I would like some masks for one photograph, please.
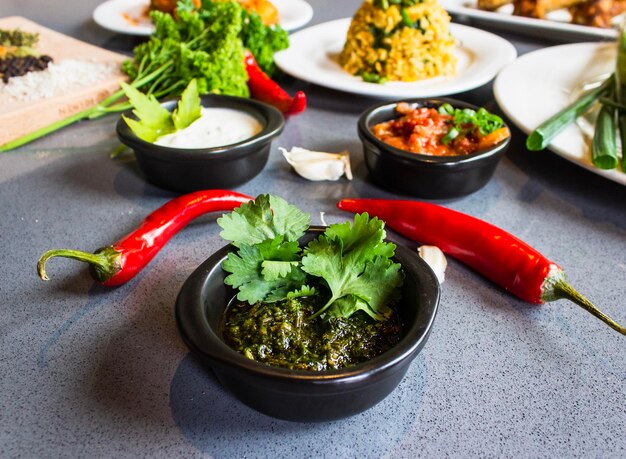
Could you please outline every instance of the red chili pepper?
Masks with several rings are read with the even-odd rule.
[[[252,53],[246,51],[245,58],[245,64],[248,75],[248,79],[247,83],[251,96],[256,99],[269,104],[277,108],[286,115],[298,114],[306,109],[306,94],[302,91],[298,91],[293,98],[267,75],[258,65]]]
[[[343,199],[336,205],[339,209],[360,213],[365,212],[386,222],[387,226],[410,239],[426,244],[438,246],[441,250],[469,266],[502,287],[525,301],[538,304],[563,298],[570,300],[582,307],[620,333],[626,335],[626,328],[620,325],[601,311],[567,282],[563,270],[535,249],[506,231],[482,220],[441,206],[422,202],[397,200],[363,199]]]
[[[229,211],[254,198],[228,190],[203,190],[183,195],[171,200],[147,216],[138,228],[114,244],[102,248],[93,253],[64,249],[50,250],[43,254],[38,262],[37,268],[39,276],[44,280],[48,280],[45,270],[46,261],[53,257],[66,257],[90,263],[92,276],[100,283],[107,286],[118,286],[128,281],[141,271],[170,239],[196,217],[213,211]]]

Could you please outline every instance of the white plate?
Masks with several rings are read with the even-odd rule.
[[[482,85],[488,82],[505,66],[515,59],[516,51],[511,43],[493,34],[463,25],[451,24],[450,29],[453,35],[459,42],[457,49],[458,67],[456,77],[439,77],[413,82],[390,82],[382,84],[368,83],[342,69],[336,58],[343,47],[351,19],[346,18],[317,25],[295,33],[290,38],[290,47],[275,54],[275,62],[285,72],[299,79],[330,88],[347,92],[384,98],[431,97],[462,92]]]
[[[578,25],[569,23],[570,17],[569,13],[564,9],[548,13],[546,20],[516,16],[512,15],[513,5],[506,5],[495,11],[487,11],[476,9],[477,0],[441,0],[442,6],[451,14],[459,18],[468,18],[479,23],[488,24],[509,31],[540,37],[549,36],[554,39],[584,39],[588,40],[599,39],[613,39],[617,37],[617,30]]]
[[[528,134],[544,121],[573,101],[584,84],[596,81],[614,70],[616,55],[616,45],[609,43],[579,43],[550,47],[526,54],[504,69],[498,76],[494,84],[494,95],[501,109],[521,130]],[[574,122],[552,140],[549,148],[562,157],[595,173],[626,186],[626,174],[618,170],[604,170],[594,167],[591,162],[588,142],[580,128]],[[544,154],[540,152],[532,152],[528,154]]]
[[[102,27],[118,33],[148,36],[154,31],[154,26],[145,12],[150,0],[108,0],[98,6],[93,13],[93,20]],[[310,21],[313,15],[313,8],[305,0],[271,0],[278,10],[280,18],[280,23],[283,28],[288,31],[296,29],[305,25]]]

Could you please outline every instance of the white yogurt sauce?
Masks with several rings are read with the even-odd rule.
[[[163,146],[186,149],[209,148],[230,145],[252,137],[262,130],[262,126],[256,118],[243,111],[226,108],[209,108],[203,107],[201,117],[186,128],[158,138],[154,143]]]

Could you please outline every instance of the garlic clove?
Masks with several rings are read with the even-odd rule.
[[[279,147],[287,161],[301,177],[314,181],[330,180],[335,181],[345,174],[348,179],[352,179],[349,156],[349,152],[345,151],[340,153],[330,153],[313,151],[298,147],[293,147],[290,152],[283,148]]]
[[[417,249],[419,255],[431,268],[435,274],[440,284],[444,282],[445,278],[445,272],[447,265],[447,260],[443,252],[438,247],[423,245]]]

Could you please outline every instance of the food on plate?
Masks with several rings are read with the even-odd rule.
[[[196,217],[212,212],[231,210],[252,198],[243,194],[227,190],[204,190],[180,196],[169,201],[146,217],[138,228],[115,243],[91,253],[67,249],[59,249],[49,250],[40,257],[36,268],[41,279],[48,280],[45,269],[47,261],[54,257],[63,257],[90,263],[91,273],[95,280],[106,286],[118,286],[127,282],[140,272],[156,255],[166,243]]]
[[[626,0],[477,0],[477,9],[489,11],[495,11],[507,5],[513,5],[512,13],[517,16],[540,19],[550,19],[549,13],[561,10],[565,10],[569,14],[570,22],[574,24],[607,28],[614,26],[615,17],[626,11]]]
[[[547,148],[552,140],[564,129],[578,118],[594,108],[598,110],[591,146],[591,163],[601,169],[616,169],[620,164],[620,154],[617,144],[617,136],[620,135],[621,145],[626,145],[626,30],[622,30],[618,38],[618,52],[615,72],[603,81],[599,82],[591,89],[583,92],[578,98],[535,128],[526,139],[526,147],[532,151],[538,151]],[[626,154],[621,150],[621,170],[626,173]]]
[[[171,14],[175,14],[179,0],[151,0],[147,11],[159,11],[165,13]],[[192,0],[191,5],[196,8],[200,8],[202,5],[202,0]]]
[[[201,9],[195,9],[191,0],[182,0],[179,5],[176,17],[157,11],[150,13],[157,29],[148,41],[135,47],[133,57],[122,65],[129,78],[130,85],[160,99],[178,96],[192,79],[196,78],[200,94],[214,93],[247,97],[249,93],[247,82],[248,75],[244,61],[244,50],[248,49],[255,57],[261,69],[270,74],[275,68],[273,53],[288,46],[288,34],[279,27],[268,27],[263,25],[258,17],[254,15],[248,18],[240,5],[234,2],[205,2]],[[20,146],[83,119],[93,119],[131,108],[123,99],[124,91],[120,90],[93,107],[0,146],[0,151],[6,151]]]
[[[270,1],[266,0],[236,0],[248,11],[253,12],[258,14],[261,18],[264,24],[269,25],[277,24],[279,21],[279,14],[278,10]]]
[[[437,108],[430,106],[418,106],[404,103],[397,103],[396,110],[401,116],[395,119],[377,124],[371,128],[374,135],[382,141],[396,148],[415,153],[436,156],[450,156],[467,155],[493,147],[509,137],[510,133],[501,118],[481,108],[477,111],[468,108],[458,109],[445,102]]]
[[[602,312],[568,283],[562,268],[547,258],[538,251],[513,235],[489,223],[466,214],[433,204],[415,201],[374,199],[345,199],[336,204],[338,208],[352,212],[364,212],[383,219],[389,227],[410,239],[439,247],[444,252],[474,269],[492,281],[523,300],[532,303],[539,304],[560,299],[569,299],[601,320],[619,333],[626,335],[626,327],[621,326]]]
[[[494,11],[503,6],[511,3],[513,0],[477,0],[477,5],[478,9],[490,11]]]
[[[626,0],[587,0],[574,4],[568,8],[572,18],[571,23],[606,28],[614,27],[614,23],[615,17],[626,11]]]
[[[278,23],[279,19],[278,9],[268,0],[236,0],[246,11],[253,12],[259,15],[264,24],[271,25]],[[176,14],[177,3],[181,0],[150,0],[149,11],[155,10],[170,14]],[[203,2],[200,0],[193,0],[192,3],[193,7],[197,8],[201,8]],[[218,1],[234,1],[232,0],[215,0]]]
[[[299,175],[306,179],[313,181],[322,181],[326,180],[335,181],[345,175],[348,180],[352,180],[352,174],[350,166],[350,157],[348,151],[337,153],[333,153],[313,151],[298,147],[294,147],[289,151],[283,148],[279,148],[287,161]]]
[[[391,307],[399,297],[404,275],[400,265],[392,260],[396,245],[385,241],[384,223],[376,218],[370,219],[367,214],[356,215],[353,221],[331,225],[302,249],[297,241],[309,230],[310,216],[276,196],[262,195],[218,219],[222,237],[230,242],[235,248],[222,263],[222,267],[228,274],[224,282],[238,290],[235,302],[226,311],[224,338],[234,349],[251,359],[268,364],[308,370],[321,370],[342,368],[370,359],[394,345],[401,337],[401,325],[398,313]]]
[[[269,104],[277,108],[286,115],[298,114],[306,109],[306,96],[303,91],[299,91],[292,97],[275,82],[260,68],[251,52],[246,51],[244,60],[248,77],[247,84],[250,94],[253,98]]]
[[[513,3],[514,9],[513,14],[515,15],[540,19],[544,19],[549,12],[568,7],[581,0],[514,0]]]
[[[437,0],[366,0],[355,14],[349,28],[346,41],[339,57],[340,64],[348,73],[359,76],[369,82],[401,81],[410,82],[440,76],[452,76],[456,74],[455,39],[449,31],[450,17]]]

